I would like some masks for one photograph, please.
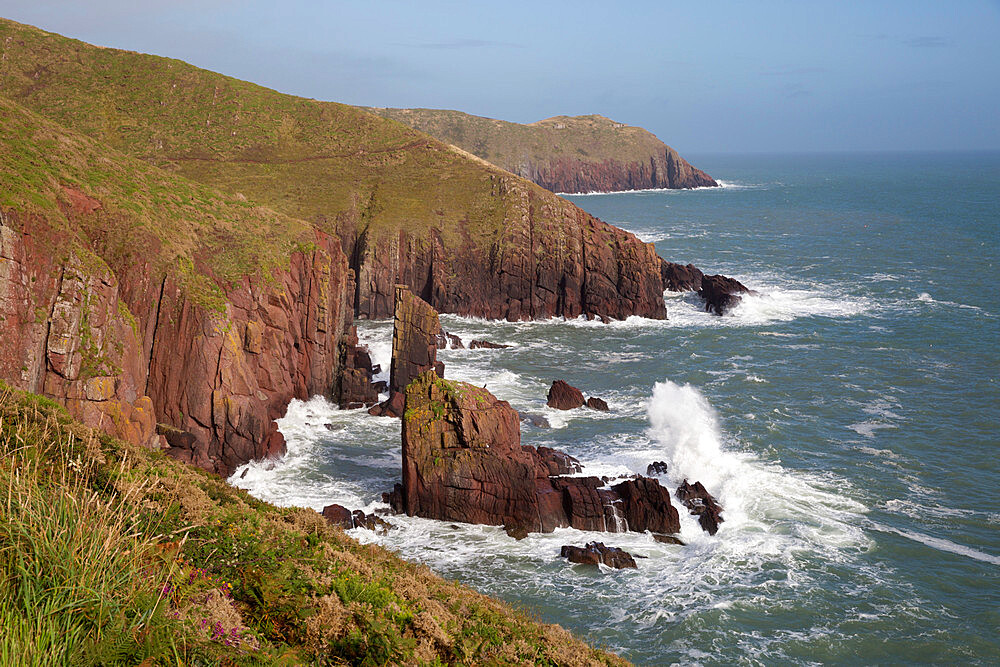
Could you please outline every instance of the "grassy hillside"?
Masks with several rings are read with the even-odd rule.
[[[648,160],[651,155],[664,152],[666,146],[654,135],[643,128],[628,126],[599,115],[571,117],[559,116],[529,124],[521,124],[471,115],[458,111],[430,109],[387,109],[372,108],[373,112],[400,122],[464,149],[494,164],[516,172],[516,166],[523,163],[543,163],[559,156],[587,162],[614,160],[625,163]]]
[[[15,391],[0,382],[0,628],[0,663],[7,665],[64,664],[417,664],[473,663],[621,664],[616,657],[591,650],[558,627],[543,625],[501,603],[444,580],[377,547],[358,544],[310,510],[277,508],[256,500],[218,478],[145,449],[136,448],[72,421],[62,408],[45,399]]]
[[[294,217],[317,223],[331,231],[339,218],[360,217],[376,231],[392,231],[402,228],[422,235],[435,226],[447,234],[457,230],[459,221],[472,220],[474,240],[484,243],[494,237],[504,215],[493,195],[492,168],[468,158],[430,137],[355,107],[287,95],[171,59],[98,47],[6,20],[0,20],[0,89],[3,95],[57,122],[99,140],[103,144],[196,180],[246,197]]]
[[[43,238],[52,244],[49,259],[66,258],[71,252],[80,255],[85,265],[96,261],[117,267],[141,261],[149,262],[159,271],[170,271],[201,302],[219,307],[220,288],[249,274],[267,273],[271,269],[286,264],[292,251],[310,244],[314,238],[313,228],[308,224],[165,171],[110,149],[93,139],[67,129],[0,96],[0,208],[42,220],[52,231]]]

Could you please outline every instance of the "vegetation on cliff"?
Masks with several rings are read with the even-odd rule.
[[[0,660],[4,665],[55,664],[300,664],[473,663],[622,664],[616,657],[586,647],[560,628],[539,623],[504,604],[444,580],[377,547],[359,545],[312,510],[278,508],[256,500],[213,475],[115,439],[73,421],[61,407],[44,398],[16,391],[0,383],[0,598]]]
[[[689,188],[718,185],[711,177],[690,165],[671,148],[645,129],[626,125],[599,115],[559,116],[528,124],[522,124],[476,116],[453,110],[372,108],[372,112],[398,121],[465,150],[481,158],[557,192],[573,192],[621,190],[645,188]]]

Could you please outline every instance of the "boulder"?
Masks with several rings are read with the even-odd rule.
[[[400,418],[403,416],[405,401],[405,395],[401,392],[393,392],[387,400],[370,408],[367,412],[373,416],[384,416],[396,418]]]
[[[632,555],[619,548],[606,546],[601,542],[590,542],[584,547],[579,547],[568,545],[562,546],[560,556],[565,558],[574,563],[595,565],[602,564],[613,569],[638,568]]]
[[[568,410],[580,407],[586,403],[582,392],[578,389],[561,380],[556,380],[552,384],[548,393],[547,400],[547,405],[555,409]]]
[[[494,343],[486,340],[472,340],[469,345],[469,349],[505,349],[511,347],[510,345]]]
[[[595,397],[589,397],[586,402],[586,406],[590,408],[595,410],[607,412],[610,410],[608,404],[602,399]]]
[[[676,493],[678,498],[689,510],[692,515],[696,515],[702,528],[711,535],[716,535],[719,525],[723,520],[721,515],[722,509],[714,497],[710,495],[702,484],[696,481],[693,485],[686,480],[679,486]]]
[[[374,531],[378,534],[383,535],[393,526],[374,514],[367,514],[360,510],[352,511],[337,503],[324,507],[321,513],[330,524],[348,530],[359,527]]]
[[[668,470],[668,466],[666,462],[662,461],[655,461],[648,465],[646,472],[647,476],[657,476],[667,474]]]
[[[741,300],[740,294],[752,292],[737,280],[721,275],[703,276],[701,288],[698,293],[701,298],[705,300],[705,310],[721,316],[739,304]]]
[[[656,542],[684,546],[685,544],[681,539],[674,535],[657,534],[653,533],[653,538]]]

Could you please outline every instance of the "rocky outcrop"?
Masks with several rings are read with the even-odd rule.
[[[146,446],[163,447],[172,456],[225,476],[242,463],[283,453],[285,445],[275,423],[291,399],[331,393],[339,368],[337,348],[350,316],[345,297],[349,291],[348,265],[337,243],[317,232],[313,250],[293,253],[285,267],[268,278],[247,277],[214,293],[211,299],[140,258],[128,258],[112,267],[82,245],[59,258],[50,250],[62,242],[43,220],[7,211],[0,216],[0,374],[17,388],[47,395],[64,404],[74,416],[109,433]],[[69,217],[95,215],[101,203],[78,192],[63,212]]]
[[[547,405],[555,409],[566,410],[574,409],[583,406],[586,402],[582,392],[578,389],[561,380],[554,380],[547,395]]]
[[[719,525],[723,520],[721,516],[722,508],[714,497],[710,495],[702,484],[696,481],[692,486],[686,479],[677,490],[677,497],[689,510],[691,514],[697,516],[699,523],[703,529],[711,535],[716,535]]]
[[[706,275],[699,269],[691,264],[681,265],[660,259],[660,270],[663,289],[677,292],[696,291],[705,302],[705,310],[721,316],[735,307],[741,302],[740,294],[757,294],[736,280],[722,275]]]
[[[561,547],[560,556],[574,563],[594,565],[602,564],[613,569],[638,568],[632,555],[618,547],[609,547],[600,542],[591,542],[582,547],[567,545]]]
[[[387,498],[395,510],[426,518],[506,526],[512,535],[528,532],[550,532],[559,527],[616,532],[631,530],[670,533],[679,531],[678,511],[670,504],[670,492],[653,479],[637,477],[609,487],[601,478],[571,476],[583,470],[577,460],[557,450],[521,446],[518,415],[511,407],[482,388],[459,382],[447,382],[428,370],[408,386],[402,432],[403,444],[403,481]]]

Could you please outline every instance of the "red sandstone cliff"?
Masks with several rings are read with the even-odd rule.
[[[249,278],[226,287],[222,300],[208,305],[186,293],[175,278],[141,261],[112,268],[84,247],[58,256],[52,250],[63,245],[58,232],[40,218],[8,211],[0,213],[0,376],[18,388],[50,396],[65,405],[73,416],[104,431],[147,446],[166,446],[170,455],[226,476],[240,463],[284,452],[284,442],[274,423],[291,399],[331,393],[338,368],[338,343],[350,318],[346,296],[351,282],[346,260],[336,241],[317,232],[314,250],[293,253],[286,268],[267,279]],[[76,192],[73,196],[98,210],[101,202]],[[157,422],[167,422],[172,428],[160,428],[168,437],[157,437]],[[66,210],[70,217],[87,214],[86,210]]]
[[[623,319],[633,314],[658,319],[666,318],[659,259],[652,244],[644,243],[632,234],[601,221],[573,205],[508,174],[492,174],[494,197],[506,215],[495,239],[487,243],[473,241],[475,223],[460,222],[456,240],[446,241],[439,230],[432,230],[428,237],[415,236],[405,231],[378,237],[355,218],[345,217],[336,229],[358,278],[354,306],[358,317],[381,318],[393,316],[394,284],[408,284],[413,292],[440,312],[514,321],[561,316],[572,318],[580,316]]]

